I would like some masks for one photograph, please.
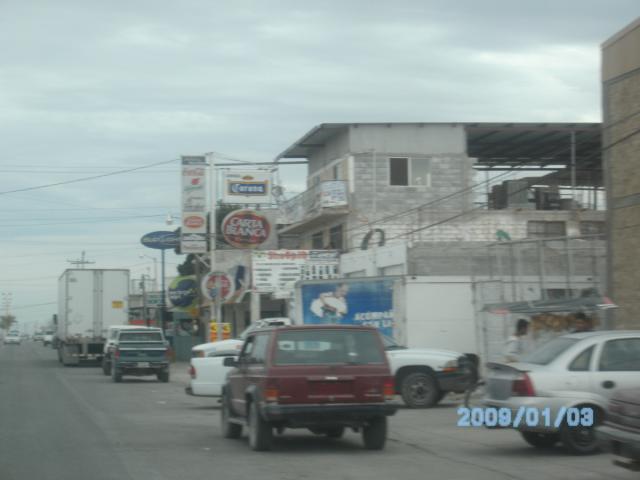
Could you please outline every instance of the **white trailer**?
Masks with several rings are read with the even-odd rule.
[[[128,324],[129,270],[119,269],[66,269],[60,277],[58,283],[58,314],[57,337],[59,360],[65,365],[79,364],[83,360],[101,361],[107,331],[110,326]]]
[[[325,308],[327,323],[343,323],[375,326],[401,344],[411,348],[439,348],[465,353],[479,354],[474,308],[472,284],[470,277],[442,276],[377,276],[329,280],[303,281],[297,283],[294,302],[296,323],[324,323],[320,314]],[[341,285],[347,285],[346,294],[342,300],[333,298]],[[332,307],[338,312],[332,313]]]

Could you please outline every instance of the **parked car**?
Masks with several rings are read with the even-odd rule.
[[[628,390],[619,390],[614,393],[609,404],[604,423],[596,429],[596,436],[601,449],[623,458],[626,460],[613,460],[616,465],[635,471],[640,471],[640,388]],[[636,366],[636,371],[640,370],[640,366]]]
[[[111,355],[111,374],[114,382],[121,382],[124,375],[144,376],[149,375],[156,375],[159,381],[169,382],[169,349],[160,328],[138,327],[134,329],[122,329],[118,330],[114,348]]]
[[[248,334],[238,359],[227,357],[224,364],[235,367],[228,375],[223,391],[221,415],[222,433],[227,438],[239,438],[244,426],[248,427],[250,447],[254,450],[267,450],[271,448],[273,429],[281,433],[286,428],[307,428],[313,433],[335,438],[342,437],[346,427],[361,430],[365,448],[378,450],[384,448],[387,432],[387,417],[394,414],[398,408],[390,402],[394,392],[393,380],[379,334],[374,328],[330,325],[271,327]]]
[[[539,413],[549,407],[549,425],[539,421],[535,426],[527,426],[525,421],[519,423],[518,429],[526,442],[538,448],[550,447],[561,441],[570,452],[577,454],[588,454],[597,451],[598,447],[594,429],[604,421],[607,405],[615,389],[636,388],[640,386],[640,331],[602,331],[564,335],[551,340],[534,351],[520,362],[511,364],[487,363],[486,396],[481,403],[486,407],[505,408],[511,409],[513,419],[521,407],[534,407]],[[565,417],[555,428],[555,420],[560,412],[572,407],[591,409],[594,415],[592,426],[582,424],[571,427]]]
[[[43,339],[44,334],[40,332],[34,334],[33,339],[35,341],[42,341]]]
[[[10,332],[4,337],[3,342],[5,345],[10,344],[15,344],[20,345],[21,343],[21,337],[19,332],[18,332],[12,331],[14,332]]]
[[[426,348],[409,348],[399,345],[392,339],[386,336],[382,336],[386,352],[394,379],[395,393],[400,394],[406,406],[413,408],[425,408],[435,406],[448,392],[461,393],[474,383],[477,377],[477,367],[475,359],[461,353],[449,350]]]
[[[101,365],[104,375],[111,375],[111,356],[116,347],[118,338],[118,332],[121,330],[134,330],[142,328],[154,328],[159,331],[161,330],[156,327],[144,327],[133,325],[117,325],[113,326],[110,326],[107,331],[106,338],[103,349],[103,353]]]
[[[269,326],[291,325],[291,319],[282,317],[259,320],[243,331],[238,339],[231,339],[201,344],[192,348],[192,355],[189,368],[190,379],[189,384],[184,388],[187,395],[220,397],[229,367],[224,366],[224,357],[238,355],[245,339],[250,333]]]

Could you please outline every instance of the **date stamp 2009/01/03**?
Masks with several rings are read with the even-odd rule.
[[[508,428],[531,427],[553,427],[558,428],[565,423],[570,427],[591,427],[594,423],[594,412],[592,407],[561,407],[553,415],[550,407],[542,408],[520,406],[515,412],[508,408],[471,408],[461,407],[457,409],[458,417],[457,427],[503,427]]]

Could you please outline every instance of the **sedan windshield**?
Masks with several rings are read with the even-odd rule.
[[[547,365],[550,363],[572,346],[580,339],[563,337],[559,337],[551,340],[529,354],[523,357],[521,361],[525,363],[529,363],[541,365]]]

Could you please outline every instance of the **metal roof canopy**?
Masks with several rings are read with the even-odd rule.
[[[490,123],[440,122],[428,123],[412,122],[410,123],[332,123],[320,124],[312,129],[300,139],[275,158],[275,163],[284,158],[308,158],[313,151],[324,146],[329,139],[352,126],[390,126],[417,125],[421,126],[440,125],[463,126],[467,137],[467,156],[477,159],[476,167],[480,170],[492,170],[496,171],[518,169],[541,170],[546,168],[555,172],[544,177],[548,183],[567,185],[571,183],[570,176],[570,168],[554,169],[555,166],[570,167],[572,162],[571,149],[571,135],[575,134],[575,161],[576,183],[580,185],[602,186],[602,158],[601,123]]]

